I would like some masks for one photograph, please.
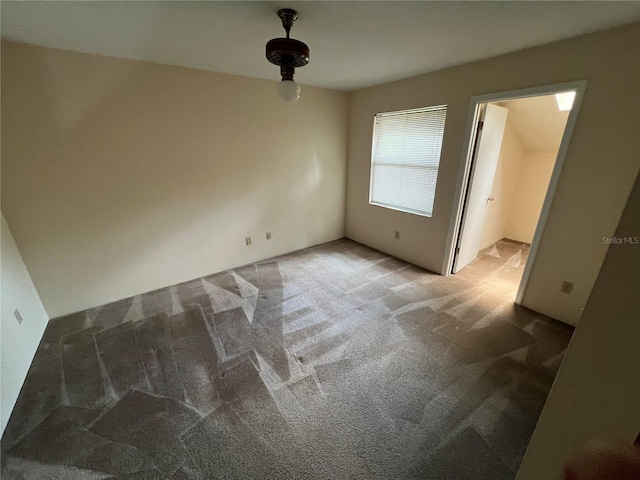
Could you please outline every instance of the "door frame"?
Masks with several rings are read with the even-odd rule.
[[[545,197],[532,241],[529,253],[514,303],[520,305],[535,261],[537,252],[560,176],[568,148],[587,85],[587,80],[574,81],[515,90],[472,96],[469,108],[465,138],[460,163],[448,233],[445,248],[445,256],[442,266],[441,274],[445,276],[451,275],[455,253],[455,248],[459,236],[462,216],[466,201],[466,193],[470,178],[477,132],[476,126],[479,119],[481,105],[488,103],[540,96],[553,94],[574,89],[576,93],[572,108],[569,114]]]

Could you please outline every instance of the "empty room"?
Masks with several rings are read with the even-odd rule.
[[[636,2],[62,2],[1,1],[1,91],[1,474],[3,479],[509,479],[525,480],[586,479],[591,462],[614,455],[616,468],[631,471],[640,451],[640,348],[640,186],[640,5]]]

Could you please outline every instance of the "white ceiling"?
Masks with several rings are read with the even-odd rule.
[[[497,104],[509,109],[508,119],[525,149],[531,152],[557,152],[559,148],[570,111],[560,111],[554,95],[542,96],[512,100]]]
[[[1,29],[3,38],[45,46],[255,77],[278,80],[278,68],[268,63],[264,55],[264,45],[270,38],[283,36],[283,30],[276,12],[281,7],[294,7],[301,16],[292,29],[292,37],[308,43],[311,52],[309,65],[296,71],[296,79],[303,84],[346,90],[361,88],[419,74],[640,20],[640,2],[518,1],[514,2],[348,1],[224,2],[79,1],[75,2],[41,1],[1,1]]]

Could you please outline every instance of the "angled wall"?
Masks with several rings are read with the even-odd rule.
[[[636,183],[615,233],[619,243],[612,243],[596,281],[579,326],[575,332],[535,430],[516,480],[560,479],[563,468],[573,451],[585,446],[590,441],[621,442],[631,446],[640,432],[640,380],[637,366],[640,362],[640,276],[640,181],[636,179]]]

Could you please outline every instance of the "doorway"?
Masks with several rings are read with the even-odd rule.
[[[518,304],[521,302],[561,169],[586,82],[573,82],[569,84],[562,84],[472,98],[468,133],[457,205],[450,233],[449,256],[443,265],[446,275],[459,273],[476,278],[483,275],[495,283]]]

